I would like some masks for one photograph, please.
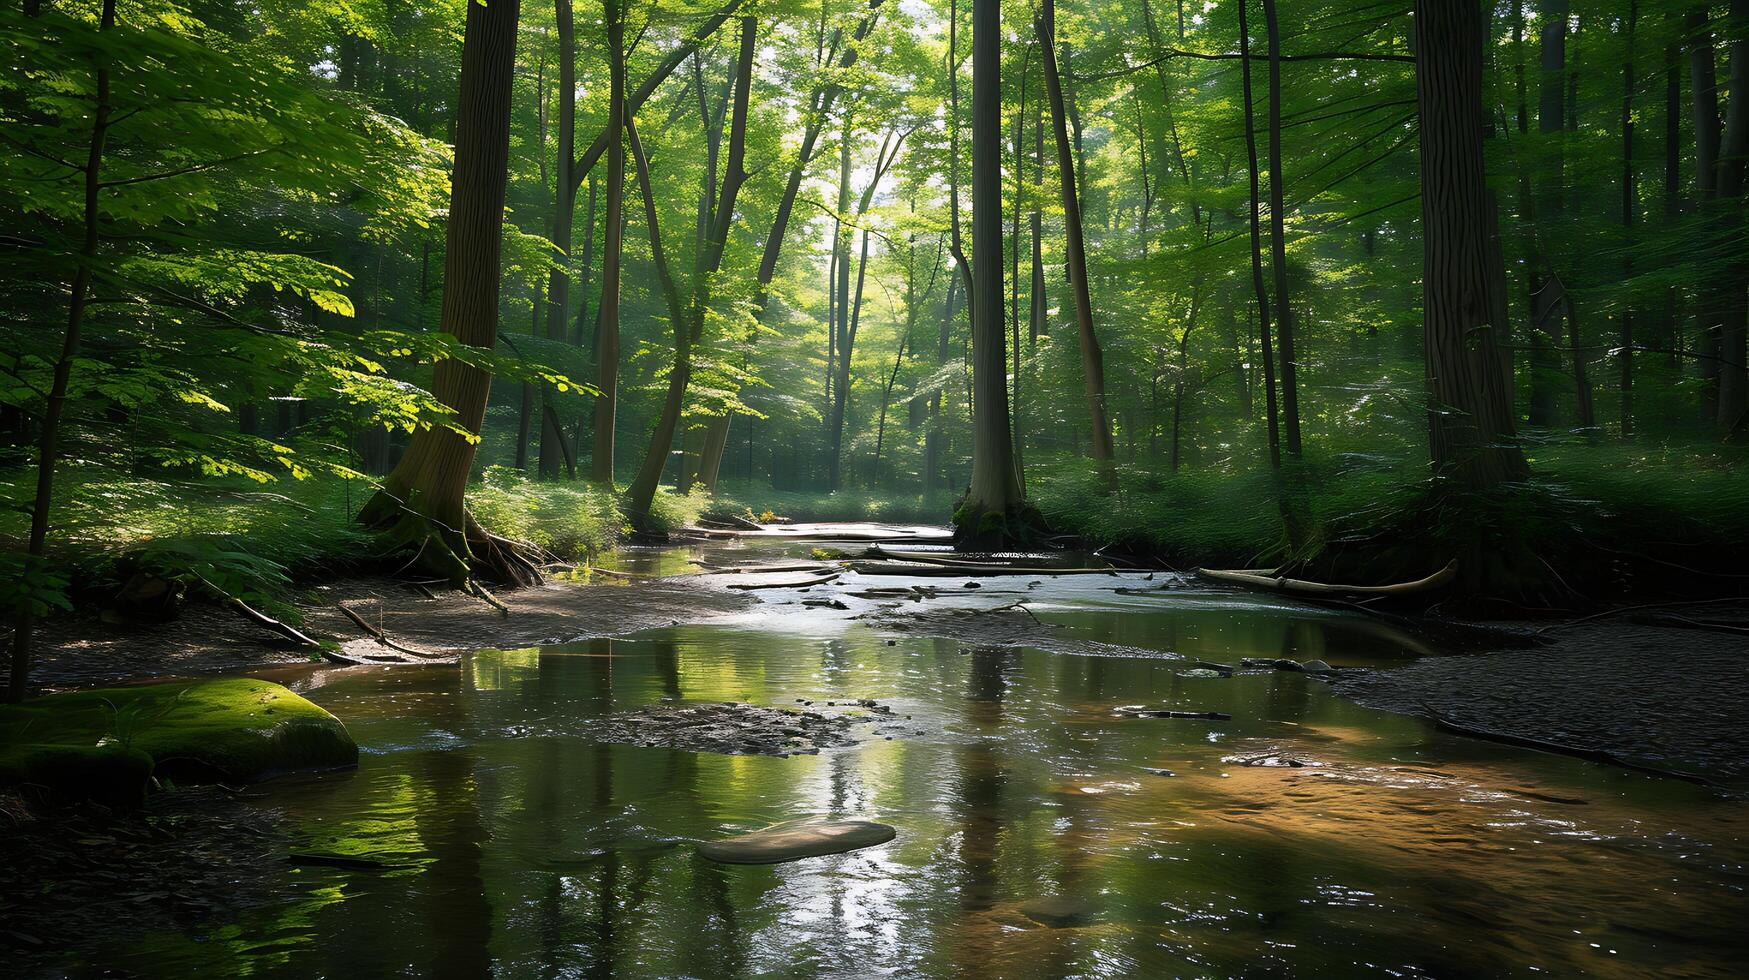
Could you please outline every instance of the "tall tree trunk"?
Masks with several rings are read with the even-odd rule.
[[[1023,493],[1025,488],[1024,446],[1025,438],[1022,425],[1021,390],[1021,368],[1023,356],[1020,344],[1019,307],[1020,288],[1021,218],[1025,187],[1023,144],[1023,129],[1031,51],[1029,46],[1024,59],[1019,84],[1019,104],[1014,115],[1013,158],[1015,181],[1009,259],[1009,312],[1012,359],[1011,403],[1017,470]]]
[[[1239,22],[1244,128],[1250,184],[1250,209],[1249,216],[1252,282],[1258,310],[1261,357],[1265,382],[1267,441],[1272,471],[1280,469],[1280,434],[1273,350],[1270,327],[1270,307],[1262,269],[1262,251],[1260,221],[1260,182],[1255,132],[1255,117],[1252,91],[1249,29],[1247,12],[1248,0],[1239,4]]]
[[[1269,124],[1271,265],[1275,295],[1275,309],[1281,364],[1281,411],[1287,454],[1297,457],[1301,454],[1300,416],[1298,406],[1294,319],[1288,291],[1289,278],[1285,254],[1285,217],[1284,194],[1285,177],[1282,168],[1281,138],[1280,35],[1277,19],[1275,0],[1261,0],[1265,14],[1269,59]]]
[[[1556,421],[1556,383],[1560,371],[1558,351],[1560,331],[1554,322],[1564,309],[1563,284],[1554,274],[1548,249],[1540,243],[1564,209],[1564,159],[1566,83],[1566,46],[1569,0],[1540,0],[1540,57],[1538,131],[1541,137],[1543,158],[1538,169],[1535,216],[1532,229],[1530,328],[1527,332],[1531,348],[1531,389],[1528,419],[1533,426],[1553,425]]]
[[[749,174],[744,170],[745,143],[753,61],[757,46],[757,21],[747,16],[742,21],[727,158],[705,257],[696,266],[702,273],[695,277],[690,303],[684,309],[659,253],[660,239],[653,193],[649,185],[647,161],[643,157],[630,116],[626,121],[639,172],[653,254],[675,326],[676,353],[667,393],[643,463],[626,494],[627,517],[641,530],[651,530],[651,508],[680,418],[691,373],[691,349],[700,340],[710,299],[709,283],[720,269],[734,217],[736,199]]]
[[[1065,230],[1065,259],[1074,301],[1086,396],[1092,431],[1092,452],[1108,485],[1115,484],[1114,449],[1107,409],[1103,356],[1094,326],[1075,162],[1067,129],[1067,117],[1055,46],[1054,0],[1044,0],[1034,28],[1042,54],[1043,67],[1057,150]],[[976,318],[978,308],[974,302],[973,313]]]
[[[1716,183],[1718,198],[1716,239],[1725,245],[1724,260],[1718,275],[1719,343],[1718,423],[1729,432],[1737,432],[1749,414],[1749,302],[1749,248],[1744,247],[1745,218],[1744,213],[1745,173],[1749,163],[1749,0],[1731,0],[1728,10],[1727,33],[1730,37],[1730,98],[1720,140]]]
[[[1035,522],[1028,514],[1014,460],[1007,391],[1005,344],[1000,298],[1003,294],[1001,180],[1000,0],[973,0],[972,191],[972,230],[974,254],[972,304],[973,430],[973,465],[969,492],[955,514],[956,538],[963,547],[992,548],[1030,536]],[[1051,27],[1053,0],[1044,0],[1043,25]],[[1050,37],[1049,31],[1040,31],[1041,39]]]
[[[1035,348],[1040,335],[1048,333],[1046,318],[1047,303],[1044,266],[1042,259],[1042,206],[1044,179],[1043,152],[1044,131],[1042,111],[1035,103],[1034,118],[1034,145],[1033,149],[1034,179],[1031,196],[1032,206],[1030,214],[1031,260],[1029,335],[1029,351]]]
[[[1429,406],[1430,449],[1434,472],[1483,492],[1528,475],[1528,466],[1516,445],[1509,389],[1487,300],[1500,288],[1488,280],[1499,273],[1487,257],[1488,204],[1482,134],[1487,118],[1483,105],[1483,18],[1480,6],[1467,0],[1416,0],[1415,14],[1424,250],[1424,335]]]
[[[1634,272],[1633,256],[1635,245],[1633,230],[1637,205],[1634,164],[1634,137],[1633,102],[1635,87],[1634,55],[1637,24],[1637,0],[1629,0],[1622,68],[1623,94],[1620,126],[1622,135],[1621,216],[1624,234],[1623,282],[1631,283]],[[1624,303],[1620,316],[1620,335],[1621,353],[1619,386],[1621,430],[1624,439],[1634,436],[1634,378],[1635,310],[1631,294]]]
[[[560,253],[548,276],[546,338],[555,342],[566,338],[570,304],[569,292],[574,213],[581,182],[571,172],[575,157],[576,46],[572,0],[555,0],[555,16],[559,45],[558,88],[558,127],[554,177],[555,199],[549,238]],[[543,477],[556,478],[564,458],[563,433],[546,419],[555,418],[550,385],[542,385],[543,423],[541,430],[539,470]]]
[[[620,276],[624,226],[625,155],[622,128],[629,109],[625,99],[624,12],[622,0],[604,0],[610,76],[609,120],[606,132],[608,168],[604,222],[603,281],[595,353],[597,373],[596,386],[601,394],[596,397],[590,479],[606,488],[613,489],[615,473],[615,436],[620,345]]]
[[[500,249],[508,169],[509,135],[519,0],[501,0],[490,5],[468,5],[462,57],[440,327],[462,344],[489,349],[495,346],[501,278]],[[359,517],[363,523],[387,530],[393,539],[414,549],[417,566],[459,584],[470,578],[470,558],[502,578],[518,582],[538,580],[538,573],[476,526],[465,508],[465,492],[475,455],[475,443],[461,433],[441,426],[417,431],[398,465]],[[454,411],[453,422],[468,434],[479,434],[492,377],[481,368],[456,360],[442,360],[435,367],[432,395]]]
[[[1674,41],[1665,47],[1664,154],[1663,207],[1666,222],[1673,227],[1682,210],[1681,185],[1681,118],[1683,111],[1681,81],[1683,70],[1680,44]],[[1673,283],[1666,287],[1658,323],[1658,334],[1651,345],[1669,350],[1665,364],[1674,368],[1678,363],[1679,330],[1677,326],[1678,310],[1678,286]],[[1675,13],[1667,11],[1666,18],[1674,21]]]
[[[928,427],[925,435],[923,473],[924,488],[926,493],[946,484],[943,462],[945,447],[944,391],[939,388],[931,395],[928,408]],[[958,312],[957,303],[963,277],[956,275],[951,277],[945,298],[942,317],[938,325],[935,349],[934,366],[939,368],[947,363],[951,326]]]
[[[44,562],[56,467],[59,459],[62,421],[72,368],[81,348],[81,335],[100,243],[100,211],[101,175],[112,110],[110,68],[102,62],[95,72],[95,92],[83,179],[82,241],[71,285],[67,319],[60,355],[56,361],[43,415],[37,455],[37,478],[24,569],[28,575],[39,576],[47,572]],[[22,701],[28,692],[36,612],[29,602],[21,603],[14,620],[7,697],[10,702]],[[116,0],[104,0],[97,30],[105,33],[115,25]],[[37,8],[26,8],[26,16],[38,16]]]

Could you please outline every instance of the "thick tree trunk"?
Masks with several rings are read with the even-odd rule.
[[[606,132],[608,167],[604,222],[603,281],[595,351],[598,395],[595,403],[591,480],[612,490],[615,476],[615,438],[620,342],[619,334],[625,169],[625,157],[622,130],[628,110],[624,89],[624,29],[622,0],[604,0],[610,76],[609,120]]]
[[[1265,384],[1267,440],[1271,469],[1280,470],[1280,434],[1273,350],[1270,327],[1270,306],[1262,268],[1260,179],[1256,143],[1247,4],[1242,2],[1239,6],[1239,22],[1244,128],[1250,186],[1249,226],[1250,230],[1252,283],[1258,310],[1259,334]]]
[[[1483,153],[1483,22],[1481,8],[1468,0],[1418,0],[1415,9],[1424,245],[1424,330],[1431,458],[1435,472],[1474,490],[1487,490],[1528,475],[1528,466],[1516,445],[1509,390],[1487,301],[1499,288],[1489,280],[1498,274],[1487,256],[1488,198]]]
[[[508,167],[509,135],[519,1],[501,0],[490,5],[468,5],[457,106],[456,142],[447,238],[441,329],[464,345],[490,349],[496,344],[500,272],[500,247]],[[520,582],[538,579],[539,575],[473,524],[465,509],[465,492],[475,455],[475,443],[447,426],[416,431],[403,458],[359,517],[365,524],[381,528],[416,552],[416,565],[459,584],[468,580],[473,557],[499,576]],[[492,376],[476,366],[446,359],[436,365],[432,394],[454,411],[453,423],[472,435],[480,431]]]
[[[1087,404],[1092,430],[1092,451],[1109,485],[1116,480],[1112,466],[1114,451],[1106,401],[1103,355],[1094,326],[1075,161],[1068,133],[1065,105],[1055,46],[1054,0],[1044,0],[1034,28],[1040,47],[1057,151],[1065,229],[1065,259],[1074,301]],[[972,314],[977,315],[976,302]]]
[[[1030,515],[1019,485],[1014,458],[1007,395],[1005,344],[1000,298],[1003,294],[1001,184],[1000,0],[973,0],[972,191],[972,232],[974,249],[972,323],[973,411],[973,463],[970,490],[955,514],[956,537],[961,546],[982,549],[1030,537],[1037,520]],[[1051,27],[1053,0],[1044,0],[1043,26]],[[1040,30],[1041,39],[1050,37],[1048,30]]]
[[[1298,402],[1294,320],[1288,287],[1289,279],[1285,253],[1285,216],[1284,193],[1285,177],[1282,169],[1281,136],[1280,37],[1275,0],[1262,0],[1265,15],[1269,60],[1269,135],[1271,266],[1275,296],[1275,310],[1280,354],[1281,410],[1286,452],[1296,458],[1302,453]]]

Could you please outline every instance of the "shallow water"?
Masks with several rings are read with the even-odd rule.
[[[158,935],[91,958],[147,974],[736,977],[741,976],[1113,977],[1315,975],[1725,975],[1742,955],[1749,825],[1743,805],[1673,781],[1442,735],[1416,720],[1358,708],[1307,675],[1269,671],[1197,677],[1184,660],[967,647],[952,641],[884,636],[858,624],[801,617],[793,607],[767,605],[737,621],[538,649],[477,653],[455,667],[318,670],[298,683],[346,722],[365,752],[356,772],[265,783],[263,805],[285,812],[303,849],[365,856],[399,866],[380,871],[270,868],[272,902],[204,935]],[[1322,658],[1340,666],[1390,662],[1414,652],[1365,623],[1229,596],[1125,597],[1077,583],[1041,597],[1034,609],[1080,639],[1235,664],[1240,656]],[[895,709],[905,734],[792,758],[724,756],[596,743],[588,721],[663,699],[765,703],[875,698]],[[897,826],[895,842],[855,853],[766,867],[717,866],[695,855],[692,844],[814,813],[867,817]],[[1053,929],[1027,918],[1022,906],[1052,896],[1075,904],[1084,924]],[[1230,712],[1232,721],[1121,718],[1112,709],[1127,704]]]

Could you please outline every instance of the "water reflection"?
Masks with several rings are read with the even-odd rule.
[[[827,639],[699,627],[468,658],[462,669],[353,670],[310,693],[346,720],[366,752],[357,774],[268,785],[266,804],[288,813],[310,848],[376,856],[408,866],[378,874],[315,868],[283,872],[277,904],[210,929],[201,942],[162,936],[117,948],[93,936],[80,956],[144,974],[798,977],[858,975],[1009,977],[1308,974],[1489,975],[1530,971],[1632,976],[1662,971],[1719,972],[1746,949],[1739,935],[1747,855],[1743,809],[1688,787],[1568,760],[1442,737],[1411,720],[1355,708],[1307,676],[1269,671],[1227,678],[1184,676],[1184,662],[1060,656],[927,640],[886,641],[856,628]],[[873,697],[914,718],[917,736],[794,758],[732,757],[595,743],[588,720],[664,698],[770,703]],[[816,812],[869,815],[897,825],[899,840],[877,849],[774,867],[723,867],[697,857],[689,842]],[[1266,617],[1258,622],[1193,623],[1157,642],[1199,654],[1343,658],[1339,635]],[[1140,702],[1231,712],[1233,721],[1119,718],[1113,707]],[[1123,636],[1132,627],[1090,619],[1075,627]]]

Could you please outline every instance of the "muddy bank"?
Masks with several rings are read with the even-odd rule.
[[[700,622],[741,609],[754,601],[737,594],[699,588],[687,580],[645,580],[632,585],[580,585],[561,581],[495,595],[510,610],[507,616],[479,598],[456,591],[438,591],[432,599],[405,583],[383,578],[342,579],[312,588],[298,605],[307,635],[340,643],[348,651],[379,649],[378,643],[339,609],[341,602],[399,644],[439,654],[489,647],[522,647],[599,636],[613,636],[669,625]],[[282,639],[242,620],[234,613],[209,604],[192,602],[171,623],[108,624],[94,615],[62,617],[47,621],[40,631],[34,680],[39,689],[91,686],[154,677],[231,673],[320,659],[319,652]]]
[[[1430,711],[1472,727],[1539,739],[1585,750],[1598,750],[1653,765],[1698,772],[1732,782],[1749,780],[1749,728],[1743,724],[1744,705],[1749,702],[1749,636],[1639,624],[1620,617],[1546,630],[1555,641],[1547,646],[1493,652],[1475,656],[1426,658],[1397,669],[1342,673],[1334,690],[1369,707],[1425,717]]]

